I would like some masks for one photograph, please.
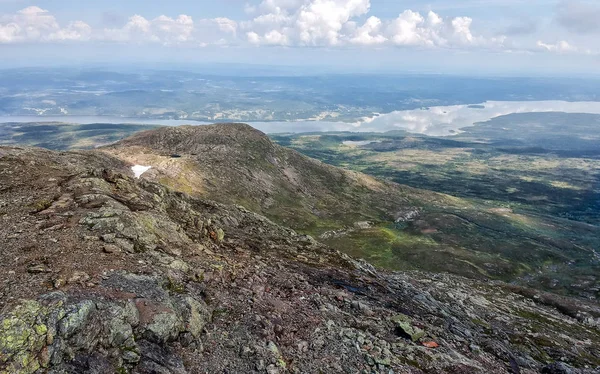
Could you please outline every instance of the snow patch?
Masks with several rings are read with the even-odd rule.
[[[142,174],[143,174],[152,168],[149,166],[136,165],[131,168],[135,176],[135,178],[140,178]]]

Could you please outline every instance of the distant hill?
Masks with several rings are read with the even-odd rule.
[[[51,116],[46,121],[23,123],[0,123],[0,145],[25,145],[42,147],[54,150],[83,149],[91,149],[116,142],[133,134],[133,133],[159,127],[154,125],[96,123],[92,124],[78,124],[58,122],[50,122]]]

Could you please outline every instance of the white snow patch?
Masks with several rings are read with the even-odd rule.
[[[131,168],[134,174],[135,174],[135,178],[140,178],[142,174],[143,174],[152,168],[149,166],[136,165]]]

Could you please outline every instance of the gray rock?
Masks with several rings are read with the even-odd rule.
[[[541,372],[543,374],[574,374],[574,372],[571,367],[570,367],[566,364],[561,362],[557,362],[552,364],[551,364],[544,367]]]
[[[181,320],[173,310],[168,310],[154,315],[153,320],[145,327],[146,334],[154,341],[163,343],[169,341],[176,340],[180,332],[184,330]]]
[[[67,308],[65,317],[60,320],[58,330],[60,335],[64,338],[69,338],[76,332],[83,327],[92,313],[96,308],[95,303],[89,300],[87,300]]]
[[[184,316],[185,329],[188,331],[197,339],[200,337],[205,326],[205,325],[211,321],[212,314],[205,303],[202,301],[198,301],[195,299],[188,296],[185,300],[187,304],[187,307],[183,314]]]

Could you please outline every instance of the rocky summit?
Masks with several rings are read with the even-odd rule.
[[[414,271],[396,272],[380,270],[271,220],[245,206],[212,201],[193,191],[186,193],[161,183],[159,171],[151,169],[137,179],[131,168],[136,164],[158,168],[158,164],[135,158],[145,155],[167,165],[182,153],[195,154],[196,161],[213,152],[225,152],[240,163],[239,175],[223,175],[218,164],[206,166],[214,178],[237,178],[247,174],[244,162],[267,162],[274,166],[285,163],[282,158],[262,159],[260,154],[233,153],[239,142],[261,143],[262,135],[234,137],[225,145],[232,128],[224,135],[207,126],[204,138],[216,137],[219,141],[201,142],[187,135],[188,128],[178,129],[179,137],[173,141],[166,129],[142,135],[157,142],[138,145],[136,136],[107,151],[56,152],[34,148],[0,147],[0,373],[386,373],[598,373],[600,369],[600,307],[595,303],[486,279],[469,279],[449,274]],[[355,188],[368,185],[375,189],[383,183],[356,174]],[[288,170],[288,182],[299,181],[303,171]],[[262,204],[263,208],[271,196],[281,196],[274,184]],[[301,205],[315,197],[306,189]],[[205,174],[198,185],[212,188]],[[280,200],[272,206],[286,207]]]
[[[236,203],[267,216],[278,222],[297,229],[310,229],[319,226],[335,226],[341,222],[348,224],[363,220],[393,219],[394,215],[401,215],[411,207],[407,192],[415,190],[387,182],[380,181],[366,175],[331,166],[274,143],[267,135],[246,124],[234,124],[170,127],[141,132],[101,150],[129,162],[153,167],[145,175],[146,179],[153,180],[190,195],[208,198],[225,203]]]

